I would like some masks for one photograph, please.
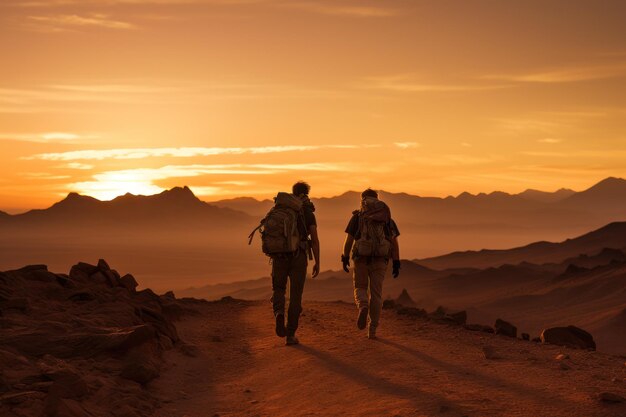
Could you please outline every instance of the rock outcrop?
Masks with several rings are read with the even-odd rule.
[[[540,336],[541,342],[562,346],[574,348],[596,350],[596,344],[591,334],[575,326],[568,326],[566,327],[554,327],[543,330]]]
[[[148,289],[137,291],[137,282],[130,274],[122,276],[101,259],[96,265],[81,262],[71,268],[69,275],[51,273],[45,265],[33,265],[12,271],[0,272],[0,415],[84,416],[89,415],[111,415],[113,409],[124,408],[130,410],[128,415],[151,415],[159,401],[142,388],[159,375],[164,351],[183,345],[172,320],[194,310],[191,304],[178,300],[171,294],[160,296]],[[115,398],[113,402],[102,399]]]

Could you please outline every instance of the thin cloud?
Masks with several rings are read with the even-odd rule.
[[[395,142],[394,145],[399,148],[402,149],[409,149],[416,148],[420,146],[420,144],[416,142]]]
[[[169,148],[131,148],[115,149],[70,151],[66,152],[38,154],[22,158],[30,160],[38,159],[39,160],[62,161],[119,159],[139,159],[151,157],[166,157],[183,158],[205,156],[230,155],[255,154],[263,154],[310,151],[324,149],[351,149],[358,148],[358,145],[290,145],[286,146],[246,147],[191,147]]]
[[[116,20],[105,14],[91,14],[82,16],[80,15],[72,14],[70,15],[38,16],[29,16],[28,19],[32,22],[44,29],[61,30],[91,27],[95,27],[118,30],[128,30],[137,28],[134,24],[124,21]]]
[[[97,138],[97,135],[82,135],[74,133],[62,132],[48,132],[46,133],[28,134],[22,133],[0,133],[0,140],[8,140],[30,142],[48,143],[51,142],[66,142],[73,141],[75,142],[81,140]]]
[[[622,62],[613,64],[590,66],[575,66],[528,73],[524,74],[501,74],[489,75],[482,77],[483,79],[498,80],[516,82],[541,83],[562,83],[586,81],[626,76],[626,62]]]
[[[448,84],[424,82],[418,79],[413,75],[396,75],[380,77],[367,77],[356,87],[363,89],[386,90],[386,91],[406,93],[418,93],[439,92],[443,93],[450,92],[460,92],[483,91],[503,89],[511,87],[511,85],[505,84],[475,84],[466,83],[460,84],[452,83]]]
[[[93,180],[73,183],[67,185],[68,189],[102,199],[111,199],[128,192],[135,194],[154,194],[164,190],[153,182],[173,178],[186,178],[210,175],[271,175],[293,171],[345,172],[354,169],[346,164],[316,163],[303,163],[301,164],[251,164],[171,165],[158,168],[142,168],[101,172],[92,176]]]
[[[538,140],[539,143],[552,144],[557,144],[563,142],[563,140],[559,138],[544,138]]]
[[[394,16],[398,14],[398,10],[377,6],[342,4],[339,2],[327,2],[311,1],[309,2],[287,2],[280,5],[282,6],[322,14],[338,16],[365,18],[377,18]]]

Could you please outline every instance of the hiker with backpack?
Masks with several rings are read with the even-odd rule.
[[[357,327],[362,331],[369,323],[367,335],[369,339],[375,339],[382,307],[382,286],[390,257],[392,261],[392,277],[397,278],[400,272],[399,247],[398,241],[399,231],[397,226],[391,217],[390,209],[384,202],[378,199],[378,193],[370,188],[361,193],[361,209],[354,211],[346,230],[347,235],[341,259],[345,273],[349,272],[351,251],[354,263],[353,272],[354,296],[358,310]]]
[[[311,277],[315,278],[319,273],[320,246],[317,231],[317,225],[314,212],[315,208],[308,196],[311,187],[305,182],[296,182],[292,188],[292,193],[279,192],[274,200],[275,204],[258,226],[249,236],[249,245],[256,231],[260,229],[263,252],[271,259],[272,270],[271,274],[273,292],[272,301],[275,320],[275,331],[278,337],[286,337],[286,345],[295,345],[299,343],[295,335],[302,309],[302,297],[307,271],[308,260],[315,259]],[[288,279],[290,286],[287,324],[285,327],[285,296]]]

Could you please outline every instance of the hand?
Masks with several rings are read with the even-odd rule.
[[[343,265],[343,269],[346,273],[350,273],[349,272],[350,261],[348,256],[342,255],[341,257],[341,261]]]
[[[399,260],[393,260],[393,268],[392,275],[394,279],[398,277],[400,273],[401,261]]]
[[[320,269],[319,263],[316,262],[313,267],[312,272],[312,278],[318,277]]]

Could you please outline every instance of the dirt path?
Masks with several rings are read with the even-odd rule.
[[[166,370],[151,388],[163,401],[158,417],[251,416],[530,416],[626,417],[626,404],[604,404],[597,399],[598,392],[609,391],[626,396],[626,367],[622,359],[598,353],[568,350],[479,333],[426,321],[406,318],[389,311],[384,312],[377,342],[368,340],[354,325],[356,311],[352,305],[341,303],[307,303],[299,334],[301,346],[287,347],[273,332],[271,309],[268,303],[250,302],[220,302],[210,304],[200,316],[186,319],[178,324],[182,339],[198,347],[199,352],[194,358],[175,351],[167,359]],[[484,359],[483,346],[491,346],[500,359]],[[561,362],[553,358],[562,351],[572,358]]]

